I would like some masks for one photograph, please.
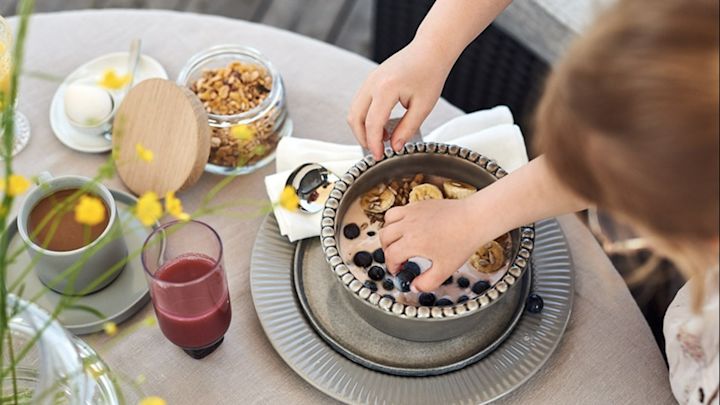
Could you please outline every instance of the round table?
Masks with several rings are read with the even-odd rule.
[[[189,56],[210,46],[227,42],[257,47],[273,61],[285,79],[290,112],[295,124],[294,136],[348,143],[355,142],[344,118],[353,93],[375,65],[367,59],[315,40],[265,26],[223,18],[159,11],[122,11],[69,12],[34,16],[30,25],[25,68],[62,77],[84,62],[104,53],[126,50],[132,38],[142,38],[144,52],[158,59],[174,79]],[[214,216],[206,219],[219,233],[227,250],[225,259],[234,316],[223,346],[202,361],[194,360],[166,340],[158,328],[139,325],[153,311],[150,305],[119,327],[138,327],[133,333],[111,341],[101,334],[84,337],[97,349],[112,369],[130,377],[145,376],[144,392],[164,397],[171,404],[270,403],[320,403],[333,401],[299,377],[276,354],[262,330],[253,307],[249,286],[249,257],[261,218],[241,222]],[[666,365],[647,325],[624,283],[593,238],[573,215],[559,219],[569,240],[577,273],[574,310],[567,332],[556,352],[537,376],[504,400],[510,403],[672,403]],[[29,146],[16,159],[16,170],[28,176],[47,169],[55,174],[93,175],[108,155],[81,154],[64,147],[52,134],[48,119],[51,97],[59,84],[27,75],[22,79],[19,108],[29,116],[34,132]],[[272,165],[252,175],[239,178],[218,196],[216,203],[240,197],[265,199],[263,177],[273,172]],[[221,177],[205,174],[197,185],[179,194],[190,211]],[[424,133],[463,112],[441,100],[423,126]],[[107,185],[125,190],[117,178]]]

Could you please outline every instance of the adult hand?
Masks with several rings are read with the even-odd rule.
[[[389,58],[375,69],[368,77],[356,94],[350,108],[347,120],[360,144],[371,152],[376,159],[380,159],[383,154],[385,136],[384,127],[390,116],[392,110],[398,102],[407,109],[392,135],[391,145],[397,152],[410,139],[430,112],[439,98],[452,61],[447,62],[430,46],[413,42]]]
[[[486,241],[480,229],[476,229],[475,224],[478,213],[473,211],[468,199],[462,200],[428,200],[409,204],[405,206],[393,208],[385,213],[385,224],[380,233],[380,238],[385,254],[387,269],[394,274],[398,272],[401,265],[410,258],[418,256],[432,260],[431,268],[413,280],[412,287],[418,291],[433,291],[454,272],[459,269],[481,244]],[[489,234],[486,240],[490,240]]]

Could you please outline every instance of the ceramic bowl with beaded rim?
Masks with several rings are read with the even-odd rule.
[[[510,322],[518,305],[524,305],[525,301],[521,288],[516,288],[529,264],[534,242],[534,228],[532,224],[510,231],[513,246],[509,267],[500,280],[480,295],[461,304],[442,307],[427,307],[402,304],[383,297],[363,286],[362,282],[354,277],[340,255],[339,239],[335,235],[341,235],[342,219],[349,206],[359,197],[376,185],[389,180],[418,173],[440,176],[470,184],[480,189],[508,174],[496,162],[474,151],[454,145],[418,142],[407,144],[399,153],[387,148],[382,159],[378,161],[368,155],[352,167],[336,182],[323,210],[321,222],[321,241],[327,261],[341,284],[352,307],[370,324],[381,331],[400,338],[416,341],[438,341],[458,336],[476,326],[487,328],[489,334],[496,333],[499,337]],[[483,323],[483,319],[493,321]]]

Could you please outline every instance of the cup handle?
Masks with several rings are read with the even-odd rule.
[[[36,178],[36,184],[40,186],[41,185],[46,184],[51,181],[53,177],[51,173],[48,171],[42,171]]]

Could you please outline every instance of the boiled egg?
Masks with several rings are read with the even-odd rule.
[[[106,122],[112,114],[114,103],[112,96],[108,91],[97,86],[85,84],[71,84],[66,87],[64,98],[64,102],[65,112],[68,118],[73,124],[85,127],[91,127],[98,126]]]

